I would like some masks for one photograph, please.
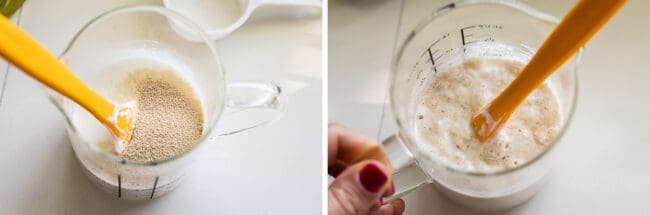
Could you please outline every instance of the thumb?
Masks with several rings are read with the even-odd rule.
[[[378,200],[390,187],[390,170],[384,165],[377,161],[370,160],[361,162],[349,167],[338,176],[328,189],[328,210],[330,215],[351,215],[366,214],[374,207],[378,207]]]

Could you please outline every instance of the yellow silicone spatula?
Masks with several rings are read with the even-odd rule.
[[[580,0],[562,20],[559,24],[545,41],[530,61],[513,81],[498,96],[485,106],[474,114],[471,120],[471,125],[477,136],[482,142],[489,139],[525,99],[531,93],[549,76],[560,66],[573,55],[623,6],[626,0]]]
[[[10,21],[5,16],[0,15],[0,55],[29,75],[49,87],[79,104],[87,110],[102,123],[108,127],[117,138],[116,151],[121,152],[123,144],[129,141],[134,128],[136,107],[133,103],[125,104],[115,104],[105,98],[93,90],[85,84],[70,70],[52,54],[17,26]]]

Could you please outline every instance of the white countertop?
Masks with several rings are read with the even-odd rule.
[[[650,174],[647,170],[650,163],[650,131],[650,105],[649,86],[650,74],[645,67],[650,55],[650,29],[646,26],[650,17],[650,1],[632,0],[587,44],[579,70],[579,92],[576,111],[571,124],[561,143],[558,165],[551,179],[545,188],[527,203],[505,212],[512,214],[650,214],[650,206],[647,202],[650,191]],[[396,39],[401,41],[404,33],[411,29],[420,18],[451,1],[412,0],[390,1],[365,1],[331,0],[329,7],[329,121],[335,121],[364,132],[380,140],[396,132],[396,127],[386,102],[388,74]],[[424,186],[404,198],[407,205],[406,214],[471,214],[476,212],[458,206],[438,193],[433,186]],[[576,1],[560,1],[525,0],[532,6],[561,18]],[[397,23],[402,16],[401,27]]]
[[[3,177],[0,187],[0,214],[319,214],[321,210],[321,87],[321,19],[267,18],[254,20],[227,38],[217,43],[230,80],[261,81],[272,81],[281,85],[288,98],[287,110],[282,119],[272,125],[239,134],[218,138],[216,142],[202,148],[199,156],[188,172],[184,181],[177,190],[154,200],[138,202],[120,200],[97,189],[82,173],[69,142],[64,126],[63,118],[48,101],[36,81],[2,61],[0,67],[0,165]],[[139,1],[27,0],[23,8],[12,19],[55,54],[61,53],[74,34],[90,19],[111,8],[137,3],[158,3],[154,1]]]

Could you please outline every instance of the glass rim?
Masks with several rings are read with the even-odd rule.
[[[405,48],[420,31],[438,17],[445,14],[450,11],[467,6],[479,4],[495,4],[509,7],[513,9],[518,10],[534,18],[547,21],[555,24],[559,24],[559,19],[522,3],[518,2],[503,0],[467,0],[456,3],[451,3],[442,7],[420,20],[414,29],[409,32],[406,37],[400,45],[391,64],[389,94],[391,110],[394,120],[397,124],[399,129],[398,134],[405,142],[410,142],[412,138],[404,138],[404,136],[411,137],[410,133],[404,132],[405,125],[400,118],[395,114],[397,109],[396,104],[395,97],[393,93],[395,88],[395,79],[397,71],[397,66],[400,61]],[[556,143],[562,139],[567,129],[571,122],[575,110],[578,93],[578,77],[577,73],[582,56],[583,48],[581,47],[571,60],[575,61],[574,62],[572,73],[574,91],[570,103],[571,105],[565,120],[554,140],[540,153],[530,160],[513,168],[508,168],[490,172],[470,171],[457,168],[435,159],[433,159],[429,156],[421,156],[435,165],[443,168],[448,171],[465,175],[482,177],[503,175],[521,170],[535,163],[555,148]],[[419,155],[422,154],[419,150],[414,152]]]
[[[209,38],[204,30],[197,24],[185,16],[177,12],[160,6],[150,5],[132,5],[115,8],[104,12],[87,22],[75,35],[68,44],[64,50],[57,58],[63,62],[64,58],[76,43],[80,36],[87,30],[114,16],[130,12],[150,12],[157,13],[172,21],[179,22],[185,25],[184,27],[197,34],[197,41],[206,45],[214,57],[215,62],[217,62],[218,68],[223,77],[221,87],[223,92],[226,93],[225,80],[226,73],[219,57],[216,46]],[[204,120],[206,126],[201,137],[195,141],[192,145],[182,152],[174,156],[165,159],[153,161],[142,161],[130,160],[108,153],[104,150],[100,149],[96,144],[92,144],[81,136],[65,110],[65,107],[61,107],[58,101],[61,97],[70,100],[57,93],[52,94],[51,90],[46,92],[50,101],[55,105],[64,116],[67,124],[72,132],[80,138],[91,150],[116,163],[127,164],[138,166],[154,166],[171,162],[181,158],[191,153],[200,145],[208,139],[213,132],[225,106],[225,100],[216,105],[216,110],[214,116],[208,121]],[[44,86],[45,89],[50,89]]]

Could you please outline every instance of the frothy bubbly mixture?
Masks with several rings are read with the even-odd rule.
[[[493,137],[483,143],[477,138],[470,125],[471,115],[495,97],[512,81],[526,64],[516,60],[504,58],[474,58],[452,67],[436,75],[427,87],[421,92],[415,117],[416,128],[419,140],[415,142],[434,158],[442,161],[458,169],[475,172],[491,172],[515,167],[531,160],[544,151],[548,145],[552,143],[559,132],[562,120],[557,98],[549,86],[545,83],[536,90],[525,100],[502,126]]]

